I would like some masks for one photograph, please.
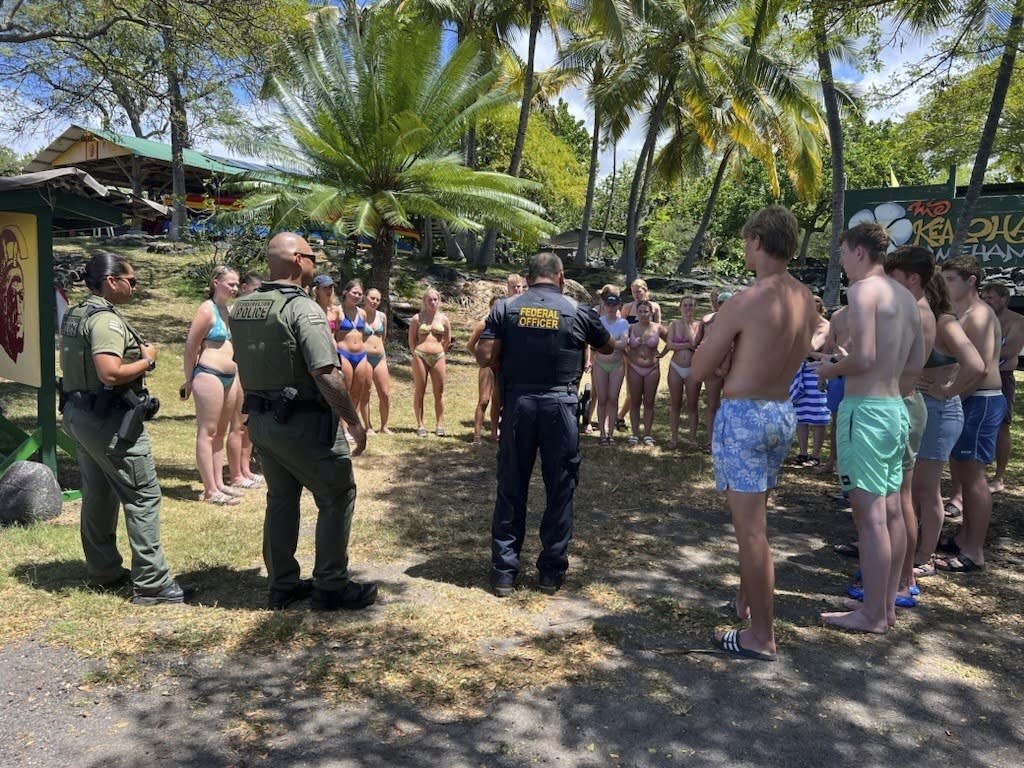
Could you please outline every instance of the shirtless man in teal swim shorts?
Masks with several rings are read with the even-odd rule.
[[[818,371],[822,381],[845,375],[845,394],[837,416],[839,474],[843,490],[848,490],[858,533],[864,596],[863,605],[853,611],[821,613],[822,620],[845,629],[884,634],[895,622],[895,599],[908,540],[898,494],[903,480],[903,458],[909,434],[909,416],[901,395],[900,379],[911,380],[922,370],[925,359],[925,346],[921,330],[921,315],[912,293],[884,273],[884,257],[890,240],[883,226],[864,222],[841,234],[840,262],[850,282],[848,314],[851,340],[848,355],[835,362],[823,362]]]
[[[766,661],[775,660],[776,647],[773,624],[774,569],[767,534],[767,491],[776,485],[778,471],[791,445],[796,421],[788,387],[810,344],[818,317],[811,292],[787,272],[786,268],[798,245],[798,225],[792,214],[782,206],[770,206],[752,215],[742,230],[746,266],[757,274],[755,284],[733,295],[720,309],[693,357],[691,375],[697,381],[724,375],[723,399],[714,423],[712,454],[717,487],[725,492],[739,546],[740,586],[735,602],[737,617],[750,619],[750,628],[715,634],[714,644],[724,652]]]

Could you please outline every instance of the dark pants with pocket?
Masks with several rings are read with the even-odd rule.
[[[578,395],[567,392],[530,393],[507,390],[502,394],[502,418],[499,444],[497,496],[492,524],[492,577],[501,580],[514,578],[519,569],[520,554],[525,536],[528,489],[536,457],[539,450],[546,493],[546,505],[540,524],[541,552],[536,563],[540,575],[560,580],[568,568],[567,547],[573,533],[573,499],[581,461],[577,415]]]

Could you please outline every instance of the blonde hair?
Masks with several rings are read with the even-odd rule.
[[[227,265],[222,264],[215,267],[211,273],[209,284],[206,293],[208,298],[212,299],[215,291],[215,283],[230,273],[234,273],[237,275],[237,270]]]

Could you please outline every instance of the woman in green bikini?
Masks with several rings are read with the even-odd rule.
[[[416,434],[424,438],[428,434],[424,424],[424,403],[427,380],[431,383],[434,397],[436,428],[436,436],[445,436],[444,419],[445,352],[451,344],[451,323],[440,310],[440,295],[435,289],[429,288],[423,295],[421,311],[412,318],[409,329],[408,344],[413,353],[412,360],[414,387],[414,413],[417,424]]]

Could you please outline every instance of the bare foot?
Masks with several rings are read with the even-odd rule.
[[[827,612],[820,614],[820,618],[827,623],[845,630],[879,634],[885,634],[889,628],[889,623],[877,624],[869,621],[860,608],[843,612]]]
[[[1001,492],[1005,490],[1005,485],[1003,481],[1004,480],[992,478],[994,479],[988,483],[989,491],[992,493],[997,493]]]
[[[743,596],[742,591],[738,589],[733,604],[734,605],[737,618],[744,620],[749,620],[750,616],[750,609],[749,605],[745,600]]]
[[[372,436],[376,435],[376,433],[372,427],[368,427],[365,431],[366,435],[368,436]]]
[[[381,428],[380,433],[386,435],[391,435],[393,434],[391,430],[387,427],[386,426]]]
[[[845,609],[850,612],[861,610],[862,602],[850,598],[846,598],[842,600],[842,604]],[[895,610],[890,614],[887,613],[887,623],[889,627],[895,626],[896,620]]]

